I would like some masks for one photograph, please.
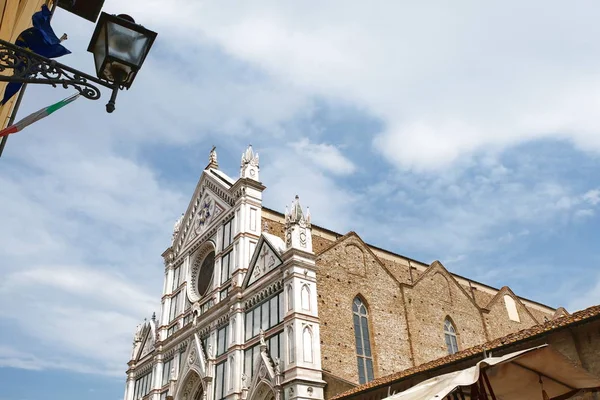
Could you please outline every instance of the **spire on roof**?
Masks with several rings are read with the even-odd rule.
[[[289,214],[286,206],[286,223],[298,223],[301,221],[305,221],[304,215],[300,203],[298,194],[296,195],[294,200],[292,201]]]
[[[249,178],[258,181],[259,163],[259,157],[258,153],[254,153],[252,146],[253,145],[249,145],[247,149],[242,153],[241,161],[241,165],[240,178]]]
[[[292,202],[290,209],[286,207],[285,216],[286,244],[286,248],[295,248],[307,251],[312,252],[312,241],[310,215],[308,207],[305,215],[300,204],[299,196],[297,194]]]
[[[242,168],[243,167],[248,164],[250,164],[256,167],[260,166],[259,165],[259,157],[258,153],[255,154],[253,150],[251,143],[246,150],[246,151],[242,153],[241,164]]]
[[[209,158],[209,163],[206,169],[212,168],[214,169],[218,169],[218,163],[217,159],[216,146],[213,146],[212,150],[210,151]]]

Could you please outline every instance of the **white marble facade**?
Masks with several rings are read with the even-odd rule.
[[[124,400],[153,399],[193,400],[250,399],[266,400],[323,399],[324,383],[322,379],[316,283],[316,269],[312,245],[310,215],[302,210],[298,197],[293,200],[291,209],[286,211],[286,233],[285,240],[262,231],[261,220],[262,191],[266,188],[259,182],[259,157],[249,146],[242,154],[240,176],[236,181],[219,170],[215,148],[211,151],[208,166],[203,172],[187,210],[175,224],[171,246],[164,252],[165,276],[160,316],[140,324],[135,333],[132,356],[129,366]]]

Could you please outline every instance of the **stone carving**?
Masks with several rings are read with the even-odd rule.
[[[176,371],[175,370],[175,366],[173,366],[170,371],[170,380],[172,381],[176,380],[175,375]]]
[[[190,353],[188,357],[188,363],[190,366],[194,364],[196,360],[196,351],[195,349],[191,349]]]
[[[307,391],[310,397],[311,396],[313,395],[313,388],[309,386],[307,389]]]
[[[196,223],[195,228],[196,233],[199,233],[203,228],[209,224],[212,216],[213,216],[214,206],[214,199],[208,198],[203,201],[200,209],[197,215]]]
[[[247,383],[248,379],[247,375],[244,372],[242,375],[242,387],[243,389],[247,389],[248,387]]]
[[[213,359],[213,352],[212,345],[210,344],[208,344],[207,349],[207,353],[208,359]]]
[[[249,146],[246,150],[242,155],[241,162],[241,167],[243,167],[249,164],[250,165],[256,167],[260,166],[259,165],[259,157],[258,153],[254,154],[252,147],[252,145],[249,145]]]
[[[214,145],[209,154],[209,164],[207,168],[213,168],[218,169],[218,163],[217,158],[216,145],[215,147]]]
[[[264,331],[261,328],[259,332],[260,344],[262,346],[266,346]]]
[[[172,244],[173,244],[175,239],[179,232],[181,228],[181,226],[184,216],[184,214],[182,213],[179,219],[175,222],[173,230],[172,240]]]
[[[187,400],[190,398],[196,384],[199,379],[197,375],[193,374],[189,379],[184,389],[182,396],[182,400]]]
[[[252,273],[250,278],[248,284],[251,284],[263,276],[268,272],[281,265],[281,261],[278,257],[265,241],[263,241],[256,261],[252,270]]]
[[[134,337],[134,343],[138,343],[142,341],[142,335],[144,324],[138,324],[136,328],[136,331]]]
[[[281,374],[281,368],[280,364],[281,362],[280,358],[276,357],[274,361],[274,369],[275,375],[277,375]]]

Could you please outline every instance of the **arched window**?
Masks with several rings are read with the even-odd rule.
[[[288,327],[288,364],[294,363],[295,361],[295,341],[294,334],[292,326]]]
[[[312,337],[312,332],[308,326],[304,328],[303,333],[303,358],[304,362],[307,362],[312,363],[313,361]]]
[[[301,306],[303,310],[310,310],[310,290],[309,288],[306,284],[302,286],[301,293]]]
[[[359,297],[355,297],[353,304],[353,317],[355,337],[359,383],[363,384],[374,379],[373,366],[373,361],[371,349],[368,322],[368,313],[366,307]]]
[[[293,291],[292,286],[293,285],[289,284],[287,286],[287,309],[288,311],[292,310],[293,306]]]
[[[456,330],[452,322],[449,318],[446,318],[444,325],[444,332],[445,340],[447,348],[449,354],[453,354],[458,352],[458,347],[456,334]]]

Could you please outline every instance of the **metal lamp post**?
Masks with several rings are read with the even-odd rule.
[[[112,113],[115,108],[115,100],[119,89],[129,89],[136,75],[143,63],[158,33],[156,33],[136,24],[132,18],[126,15],[110,15],[103,12],[98,21],[88,49],[94,55],[97,78],[8,42],[0,40],[0,72],[12,71],[13,75],[0,75],[0,81],[9,82],[18,82],[30,84],[48,84],[53,86],[72,87],[78,91],[82,96],[95,101],[100,98],[101,94],[97,85],[103,86],[112,90],[111,98],[106,106],[107,112]]]

